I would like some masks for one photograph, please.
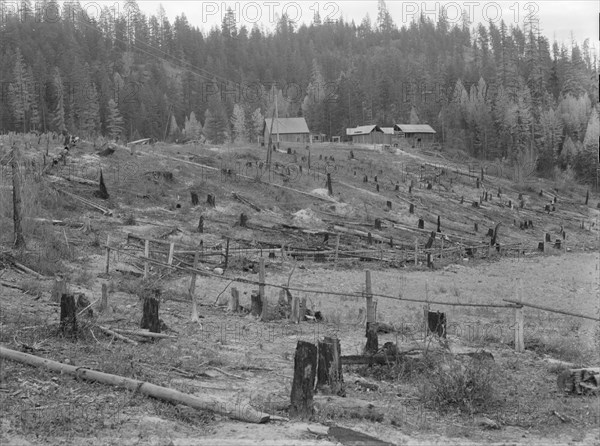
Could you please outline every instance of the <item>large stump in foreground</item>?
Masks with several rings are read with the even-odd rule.
[[[74,295],[65,293],[61,295],[60,308],[61,309],[60,316],[60,323],[59,328],[62,334],[69,336],[76,337],[78,328],[77,321],[77,307]]]
[[[332,394],[344,397],[345,393],[342,370],[340,341],[336,338],[329,337],[325,337],[323,341],[318,343],[318,363],[317,386],[321,388],[328,385]]]
[[[160,290],[152,290],[150,294],[143,295],[143,312],[140,327],[143,329],[149,329],[150,332],[156,333],[160,333],[159,307],[160,305]]]
[[[317,367],[317,347],[310,343],[302,341],[298,341],[294,363],[294,375],[291,394],[290,418],[297,418],[307,420],[311,418],[313,414],[313,404],[314,386]]]

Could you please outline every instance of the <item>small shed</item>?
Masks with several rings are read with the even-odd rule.
[[[278,140],[276,135],[279,135],[279,142],[289,142],[310,143],[310,132],[304,117],[297,117],[295,118],[276,118],[274,121],[273,118],[265,118],[262,133],[265,142],[268,142],[270,133],[272,127],[272,140],[275,144]]]
[[[392,144],[392,140],[394,139],[395,131],[395,127],[381,127],[381,129],[383,133],[383,144],[390,145]]]
[[[395,132],[395,136],[400,139],[410,140],[412,147],[419,147],[424,145],[422,144],[431,144],[434,142],[436,131],[430,126],[426,124],[397,124],[394,126]]]
[[[384,134],[382,130],[379,126],[375,125],[369,125],[365,126],[358,126],[360,127],[346,129],[347,136],[351,138],[353,143],[360,144],[383,144],[384,138]]]

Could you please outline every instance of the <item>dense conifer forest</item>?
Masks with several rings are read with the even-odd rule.
[[[466,16],[460,24],[450,24],[441,14],[437,24],[424,17],[400,28],[381,0],[376,20],[367,16],[360,22],[322,21],[317,14],[309,25],[299,25],[282,16],[273,29],[238,27],[233,10],[226,14],[220,27],[204,30],[190,24],[183,12],[171,24],[161,7],[156,15],[146,16],[134,1],[126,1],[122,10],[103,8],[95,19],[88,16],[79,2],[25,1],[15,10],[14,3],[0,2],[0,132],[67,132],[90,138],[99,135],[129,140],[146,137],[177,142],[204,138],[212,144],[257,142],[264,118],[272,116],[276,97],[279,117],[305,116],[311,132],[344,137],[346,128],[369,124],[426,123],[434,127],[444,149],[457,149],[480,159],[537,160],[538,173],[548,175],[565,168],[582,181],[595,179],[598,154],[598,60],[588,39],[566,45],[551,41],[541,32],[542,24],[532,15],[519,26],[502,22],[473,25]]]

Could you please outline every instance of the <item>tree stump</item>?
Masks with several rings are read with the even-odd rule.
[[[430,236],[425,246],[425,249],[430,249],[432,246],[436,237],[436,232],[431,231]]]
[[[439,312],[432,312],[428,311],[428,325],[429,331],[435,334],[439,337],[446,338],[446,314]]]
[[[69,335],[67,336],[77,337],[78,326],[77,325],[77,308],[74,295],[69,294],[61,294],[60,307],[60,322],[59,329],[63,335]]]
[[[409,192],[410,195],[412,192],[412,185],[410,185],[409,188],[408,192]]]
[[[395,191],[399,191],[399,185],[398,182],[395,186]]]
[[[240,218],[239,223],[240,227],[244,227],[245,229],[247,227],[248,217],[243,212],[240,216]]]
[[[478,177],[476,180],[476,188],[479,189],[480,187],[480,181]]]
[[[342,370],[340,341],[337,338],[325,337],[323,341],[318,343],[318,360],[317,383],[317,387],[329,386],[331,393],[343,397],[345,393]]]
[[[368,232],[367,239],[367,243],[370,245],[372,245],[373,241],[372,240],[372,236],[371,232]]]
[[[479,202],[477,201],[473,201],[472,203],[472,207],[477,208],[479,208]]]
[[[420,218],[418,222],[418,228],[420,229],[424,229],[424,222],[423,218]]]
[[[415,208],[414,204],[411,203],[409,209],[409,214],[414,214],[414,210]]]
[[[431,269],[435,268],[434,267],[434,264],[432,259],[432,255],[431,253],[427,253],[427,267]]]
[[[332,182],[331,178],[331,174],[329,173],[327,173],[327,184],[328,194],[329,196],[333,196]]]
[[[197,206],[199,203],[198,194],[195,192],[192,191],[190,192],[191,196],[191,202],[192,206]]]
[[[586,207],[587,206],[589,201],[589,190],[587,190],[585,202]]]
[[[51,295],[51,301],[54,302],[59,303],[61,300],[62,295],[67,293],[66,281],[65,281],[61,278],[57,278],[54,283],[53,288]]]
[[[207,197],[207,204],[211,207],[215,207],[216,205],[215,196],[211,194],[208,194]]]
[[[377,183],[378,181],[378,177],[376,176],[374,176],[374,182]]]
[[[313,414],[313,404],[314,386],[317,368],[317,347],[310,343],[302,341],[298,341],[294,361],[294,375],[291,394],[291,402],[289,414],[291,419],[300,419],[307,420],[311,418]]]
[[[232,312],[237,313],[239,310],[239,292],[237,288],[236,287],[232,287],[231,292],[231,294],[228,305],[228,310]]]
[[[105,200],[109,198],[109,194],[105,185],[102,170],[100,170],[99,190],[97,194],[97,197]]]
[[[437,221],[437,232],[441,232],[441,221],[440,216],[438,216]]]
[[[101,287],[101,301],[98,310],[99,313],[103,313],[108,307],[108,288],[106,283],[103,283]]]
[[[204,217],[202,216],[200,216],[198,226],[198,233],[204,233]]]
[[[477,232],[478,232],[478,224],[476,221],[474,224],[474,231]]]
[[[366,335],[367,341],[365,347],[365,354],[376,354],[379,349],[378,345],[377,324],[375,323],[367,322],[366,328],[366,332],[365,337]]]
[[[378,184],[376,184],[376,191],[379,192],[380,192],[380,185]]]
[[[366,174],[363,179],[364,184],[365,183],[368,183],[368,178]]]
[[[262,312],[262,301],[258,290],[253,290],[251,294],[251,314],[255,316],[260,316]]]
[[[150,332],[156,333],[160,333],[159,307],[160,305],[160,290],[153,290],[154,296],[144,295],[143,300],[142,319],[140,325],[141,329],[149,329]]]
[[[387,209],[390,210],[392,209],[392,203],[391,201],[387,201],[386,204]]]
[[[377,218],[378,219],[375,219],[374,225],[375,229],[381,230],[382,226],[381,228],[381,220]]]

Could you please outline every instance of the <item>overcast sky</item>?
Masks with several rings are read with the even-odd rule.
[[[522,26],[524,20],[533,14],[539,17],[542,33],[552,41],[556,40],[567,43],[571,42],[571,32],[575,41],[582,42],[587,38],[597,48],[600,2],[596,0],[572,1],[474,1],[464,0],[452,2],[446,1],[432,2],[387,0],[386,5],[395,23],[399,26],[409,23],[422,12],[437,21],[444,5],[447,9],[446,16],[452,24],[460,21],[461,12],[466,11],[475,23],[492,21],[498,24],[502,18],[508,25],[513,24]],[[314,11],[318,10],[322,19],[329,17],[335,19],[342,17],[347,21],[354,20],[357,26],[368,13],[373,23],[377,17],[377,0],[355,1],[297,1],[275,0],[239,1],[200,1],[196,0],[170,1],[138,0],[139,7],[147,14],[156,14],[161,3],[171,21],[183,12],[191,24],[205,31],[216,25],[220,26],[221,20],[228,7],[232,8],[241,24],[246,24],[250,29],[254,23],[262,24],[266,29],[272,29],[278,17],[284,12],[298,23],[311,23]],[[86,0],[80,2],[85,6]]]

